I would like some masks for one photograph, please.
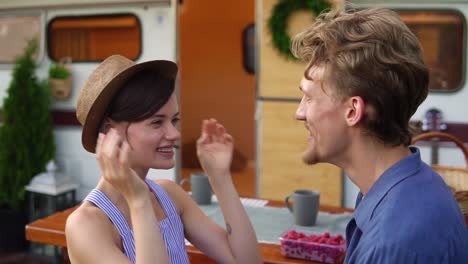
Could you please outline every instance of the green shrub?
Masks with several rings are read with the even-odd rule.
[[[55,156],[55,148],[53,136],[53,126],[50,113],[50,94],[47,82],[38,80],[35,73],[36,65],[33,56],[37,48],[37,41],[31,41],[28,45],[24,54],[17,59],[12,74],[13,75],[3,102],[3,124],[0,128],[0,207],[7,207],[15,209],[22,209],[26,208],[25,197],[25,187],[35,175],[45,171],[47,162]]]
[[[50,78],[61,79],[66,79],[70,76],[70,72],[62,65],[58,64],[52,64],[49,69],[49,76]]]

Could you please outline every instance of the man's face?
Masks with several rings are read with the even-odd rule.
[[[305,127],[308,131],[308,146],[306,150],[303,154],[303,161],[308,164],[315,164],[321,162],[328,162],[336,164],[336,161],[340,159],[347,145],[347,126],[345,120],[346,112],[344,100],[339,100],[335,95],[334,91],[329,82],[323,82],[324,73],[325,67],[312,67],[309,72],[310,79],[302,78],[299,88],[304,94],[296,112],[296,119],[304,122]]]

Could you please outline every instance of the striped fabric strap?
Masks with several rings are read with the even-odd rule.
[[[162,187],[157,184],[152,180],[146,178],[146,182],[153,192],[160,203],[167,216],[171,216],[176,215],[178,214],[173,202],[167,193]]]
[[[129,258],[132,263],[135,263],[135,248],[133,234],[128,223],[125,218],[120,211],[105,194],[101,191],[97,189],[93,189],[88,195],[85,199],[86,200],[92,203],[102,210],[108,217],[112,222],[117,229],[121,237],[126,256]]]

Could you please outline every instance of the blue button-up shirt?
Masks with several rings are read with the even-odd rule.
[[[345,263],[440,263],[461,263],[468,264],[468,231],[465,225],[462,213],[451,191],[440,176],[426,164],[421,161],[419,149],[411,147],[412,154],[397,163],[384,172],[372,186],[364,197],[359,193],[353,218],[349,223],[346,230],[347,248]]]

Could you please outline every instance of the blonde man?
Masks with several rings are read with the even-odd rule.
[[[346,229],[347,249],[345,263],[468,263],[468,233],[460,210],[451,192],[442,179],[431,167],[421,161],[419,150],[410,145],[411,139],[409,120],[428,94],[428,70],[423,61],[423,55],[417,38],[392,10],[376,9],[333,11],[320,15],[312,26],[296,36],[293,41],[292,52],[308,64],[299,87],[304,95],[296,113],[297,120],[303,121],[308,132],[308,147],[302,158],[308,164],[328,162],[343,168],[349,177],[360,189],[353,218]]]

